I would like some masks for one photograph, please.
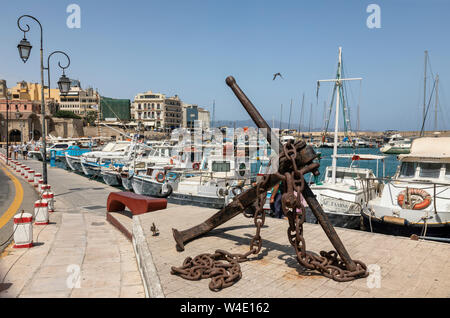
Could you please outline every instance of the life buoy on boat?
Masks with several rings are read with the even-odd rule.
[[[195,170],[199,170],[200,166],[201,165],[197,162],[195,162],[194,164],[193,162],[192,168]]]
[[[409,205],[411,204],[407,202],[406,203],[405,198],[407,192],[409,196],[414,195],[420,196],[423,200],[419,203],[414,204],[412,207],[413,210],[421,210],[427,208],[431,203],[431,195],[427,192],[425,190],[414,188],[410,188],[412,189],[406,189],[401,192],[400,193],[397,198],[398,205],[401,207],[404,207],[405,203]]]
[[[155,177],[155,180],[161,183],[164,182],[165,178],[165,174],[162,172],[158,172]]]

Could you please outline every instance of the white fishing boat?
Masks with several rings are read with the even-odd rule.
[[[411,139],[402,137],[400,134],[395,134],[390,137],[390,138],[388,142],[382,147],[380,149],[381,152],[387,154],[406,154],[410,152],[411,144]]]
[[[220,209],[227,205],[233,197],[241,192],[250,173],[250,168],[251,164],[242,165],[243,161],[236,160],[236,157],[226,157],[214,153],[204,158],[202,164],[208,171],[185,171],[176,175],[173,181],[168,183],[168,186],[172,192],[168,198],[169,202],[179,204],[183,204],[214,208]]]
[[[384,175],[384,160],[387,156],[364,154],[353,154],[351,155],[336,155],[336,158],[347,159],[351,159],[351,163],[349,167],[335,166],[335,178],[333,181],[333,174],[334,166],[326,167],[324,180],[311,185],[311,190],[313,191],[327,216],[333,226],[356,229],[360,229],[361,217],[361,211],[368,201],[376,197],[380,187],[380,182],[377,181],[377,177],[371,169],[358,167],[356,165],[362,161],[376,160],[377,164],[377,172],[381,160]],[[310,223],[318,223],[312,212],[307,207],[306,221]]]
[[[131,141],[118,141],[109,143],[100,151],[94,151],[85,153],[80,156],[80,161],[82,169],[85,175],[90,176],[101,176],[101,166],[109,166],[113,162],[122,160],[129,155],[130,151]]]
[[[399,156],[400,163],[396,173],[385,185],[380,196],[371,200],[362,212],[366,227],[371,230],[403,235],[417,234],[424,236],[435,236],[450,237],[450,137],[424,137],[413,140],[410,153]]]
[[[131,179],[131,184],[133,191],[137,194],[149,196],[154,197],[159,197],[163,198],[168,196],[171,192],[172,187],[167,187],[168,179],[167,175],[169,171],[172,167],[168,166],[153,166],[148,167],[147,165],[144,169],[137,167],[135,168],[134,173]]]
[[[317,182],[311,186],[311,189],[317,197],[318,202],[322,205],[324,211],[333,226],[352,228],[359,228],[361,219],[361,211],[363,207],[368,201],[376,196],[376,191],[378,187],[378,183],[375,179],[375,175],[371,169],[355,167],[354,164],[362,160],[376,160],[377,164],[381,159],[384,168],[384,156],[364,155],[360,154],[346,155],[338,155],[337,151],[338,145],[338,134],[341,96],[342,96],[343,106],[345,110],[346,104],[344,90],[344,82],[350,80],[363,80],[360,78],[341,78],[342,70],[342,49],[339,47],[338,67],[336,79],[318,81],[318,89],[321,82],[334,82],[334,89],[333,93],[336,97],[336,105],[334,137],[332,161],[332,165],[326,168],[323,183]],[[348,157],[353,159],[349,167],[345,167],[337,166],[337,159]],[[307,222],[316,223],[316,219],[308,207],[306,217]],[[345,112],[344,110],[344,121],[345,119]],[[330,112],[333,104],[330,107]]]

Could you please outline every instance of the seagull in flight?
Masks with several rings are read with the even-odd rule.
[[[275,73],[273,79],[274,81],[278,75],[279,76],[283,79],[282,75],[279,73]]]

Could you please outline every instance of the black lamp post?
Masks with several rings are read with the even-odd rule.
[[[25,24],[26,28],[22,28],[20,24],[20,20],[25,17],[29,18],[35,21],[39,24],[40,30],[40,58],[41,92],[41,103],[42,125],[43,154],[43,167],[42,172],[43,176],[44,184],[47,184],[47,178],[46,145],[46,136],[45,113],[44,84],[44,76],[43,74],[45,69],[48,70],[49,92],[49,99],[50,97],[50,72],[49,63],[47,68],[44,67],[43,56],[43,31],[42,26],[38,19],[30,15],[23,15],[18,18],[17,23],[19,29],[24,33],[24,37],[18,45],[19,54],[24,63],[27,61],[30,55],[32,47],[30,43],[26,38],[26,34],[30,29],[29,25]],[[62,67],[60,63],[58,63],[63,70],[63,76],[65,77],[64,73],[64,69],[68,67],[70,63],[69,57],[63,52],[59,51],[55,51],[49,55],[48,60],[48,64],[51,56],[55,53],[61,53],[65,55],[68,59],[68,64],[66,67]],[[67,93],[66,87],[64,87],[64,91],[61,91],[61,93]]]
[[[6,92],[6,135],[7,159],[6,163],[7,163],[8,166],[9,158],[9,100],[10,96],[11,96],[9,92]]]

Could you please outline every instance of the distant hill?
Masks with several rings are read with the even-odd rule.
[[[233,128],[235,124],[235,128],[242,127],[256,127],[252,120],[248,119],[250,120],[238,120],[234,121],[228,120],[219,120],[215,122],[214,123],[213,127],[220,127],[225,126]],[[287,122],[283,122],[282,125],[282,129],[289,129],[287,128],[299,130],[298,129],[298,123],[292,123],[292,121],[289,128]],[[280,121],[275,120],[274,123],[275,128],[279,128],[280,126]],[[302,126],[301,129],[303,131],[308,131],[310,127],[306,126]],[[321,128],[312,128],[312,131],[320,131],[323,129]],[[270,127],[271,125],[272,127],[272,121],[267,121]],[[211,124],[213,124],[212,121]]]

